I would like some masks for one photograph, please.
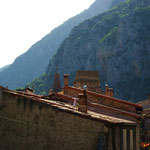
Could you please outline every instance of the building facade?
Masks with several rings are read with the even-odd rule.
[[[0,149],[5,150],[9,149],[14,150],[19,149],[24,150],[28,149],[37,150],[46,149],[59,150],[140,150],[141,139],[140,134],[141,127],[140,127],[142,111],[142,106],[140,105],[124,101],[113,97],[113,90],[106,85],[105,92],[101,93],[100,87],[99,74],[95,72],[80,71],[78,72],[73,86],[69,86],[69,75],[64,75],[64,81],[63,94],[61,94],[56,91],[50,91],[49,95],[45,96],[39,96],[28,90],[22,92],[9,90],[3,87],[0,87]],[[55,84],[59,80],[55,77]],[[87,85],[86,89],[81,86]]]
[[[148,109],[144,109],[143,113],[144,123],[144,135],[143,133],[144,137],[144,140],[143,141],[147,142],[145,143],[150,143],[150,108],[146,108]],[[149,148],[150,150],[150,145]]]
[[[119,107],[123,107],[119,101],[114,102],[115,107],[112,108],[105,104],[95,103],[88,100],[88,90],[86,94],[81,90],[80,93],[77,97],[55,93],[48,96],[41,96],[13,91],[0,87],[0,145],[0,149],[5,150],[9,149],[13,150],[20,149],[24,150],[28,149],[37,150],[46,149],[59,150],[57,149],[66,150],[115,150],[140,150],[140,118],[141,106],[130,103],[126,103],[124,107],[126,109],[131,108],[125,112],[126,111],[119,110]],[[112,103],[109,98],[113,98],[107,96],[108,99],[105,99],[110,103]],[[124,114],[119,116],[120,113]]]
[[[150,143],[150,93],[148,96],[148,99],[138,102],[138,104],[142,105],[144,109],[143,110],[143,116],[142,131],[142,141],[148,143]],[[150,146],[146,149],[150,150]]]

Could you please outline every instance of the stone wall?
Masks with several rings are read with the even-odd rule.
[[[88,90],[96,92],[100,92],[100,83],[99,76],[99,72],[95,71],[79,71],[76,73],[76,77],[75,80],[73,84],[74,86],[80,88],[78,87],[83,88],[84,86],[85,85],[86,85]]]
[[[112,145],[111,128],[105,126],[104,123],[93,120],[88,119],[76,114],[70,113],[56,107],[53,107],[47,104],[33,100],[32,99],[6,92],[2,92],[0,89],[0,149],[5,150],[29,150],[33,149],[40,150],[82,150],[94,150],[98,149],[99,145],[99,137],[106,137],[106,141],[107,149],[110,150],[112,149]]]
[[[97,71],[77,71],[76,75],[76,79],[81,79],[79,78],[84,79],[88,79],[99,80],[99,72]]]

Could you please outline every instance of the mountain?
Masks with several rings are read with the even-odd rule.
[[[4,86],[8,86],[11,89],[15,89],[15,88],[24,86],[26,83],[30,82],[41,74],[45,71],[50,59],[56,52],[59,47],[61,42],[68,36],[73,27],[77,26],[78,25],[85,20],[101,13],[109,9],[113,0],[97,0],[90,6],[91,7],[80,14],[72,18],[65,22],[61,25],[53,30],[47,35],[42,39],[36,43],[25,53],[18,57],[10,67],[1,72],[0,73],[0,84]]]
[[[122,2],[126,1],[124,0],[113,0],[111,4],[110,8],[112,8],[116,6]]]
[[[57,52],[50,61],[45,74],[28,85],[35,87],[36,92],[41,92],[48,91],[48,87],[52,87],[52,83],[56,66],[58,66],[60,75],[62,81],[64,73],[70,74],[70,83],[71,85],[75,75],[76,70],[95,70],[99,71],[100,75],[101,85],[103,89],[105,84],[111,85],[114,89],[114,93],[115,97],[132,101],[135,102],[147,98],[147,95],[150,91],[150,68],[149,70],[150,62],[150,0],[127,0],[126,2],[122,3],[110,10],[91,19],[85,21],[80,25],[75,27],[67,38],[63,42],[60,46]]]
[[[10,65],[7,65],[5,66],[1,68],[0,67],[0,72],[8,68]]]

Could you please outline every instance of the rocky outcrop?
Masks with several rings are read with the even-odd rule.
[[[150,91],[150,69],[149,71],[150,62],[150,1],[146,0],[132,0],[126,2],[111,10],[86,21],[73,29],[69,37],[65,39],[58,50],[57,54],[50,61],[49,65],[47,69],[47,78],[53,78],[54,71],[57,63],[59,70],[59,72],[62,78],[64,73],[70,74],[70,80],[72,84],[74,78],[76,70],[95,70],[99,71],[102,88],[106,84],[110,84],[114,89],[115,98],[116,97],[136,102],[137,101],[145,98]],[[35,81],[31,83],[34,85]]]

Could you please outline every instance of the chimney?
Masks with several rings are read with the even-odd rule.
[[[105,86],[105,95],[108,95],[108,90],[109,88],[107,84]]]
[[[150,102],[150,92],[148,95],[148,99]]]
[[[113,97],[113,88],[109,88],[107,84],[105,86],[105,95]]]
[[[108,95],[112,97],[113,97],[113,88],[109,88],[109,93],[108,91],[109,94]]]
[[[82,94],[81,92],[78,96],[79,100],[78,101],[78,111],[82,112],[87,113],[87,99],[86,90],[84,90]]]
[[[64,74],[64,87],[70,86],[69,85],[69,74]]]
[[[52,93],[52,91],[49,87],[49,95],[53,94]]]

